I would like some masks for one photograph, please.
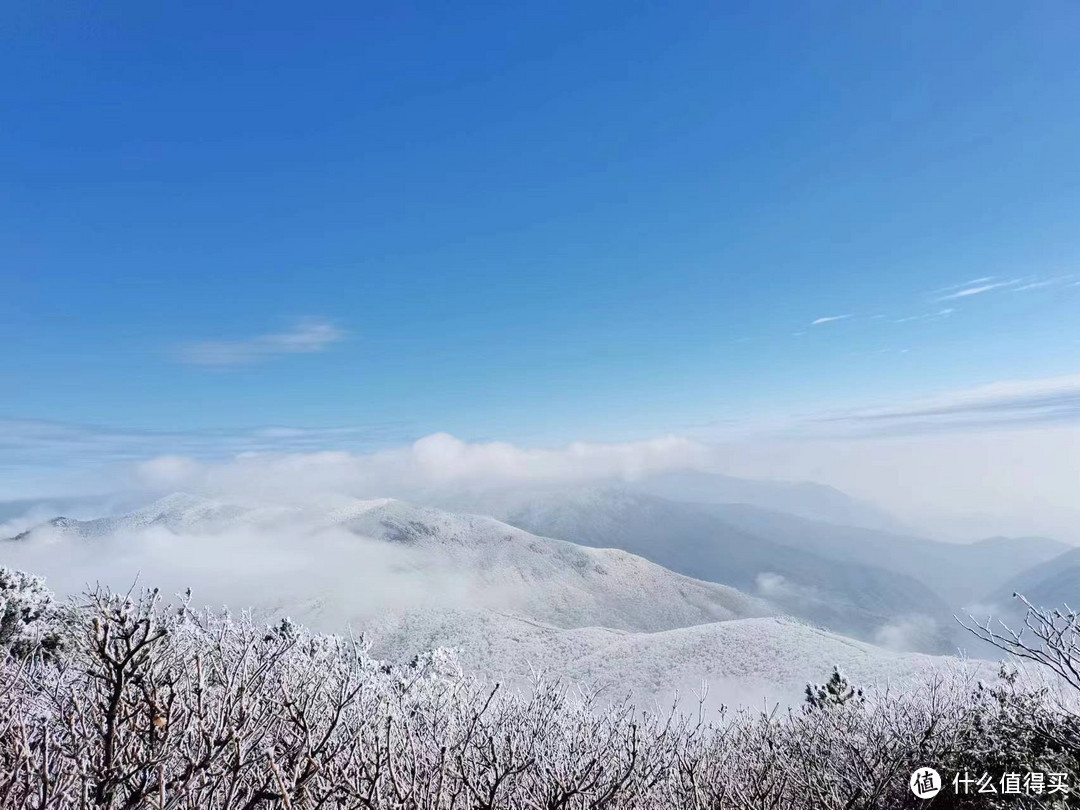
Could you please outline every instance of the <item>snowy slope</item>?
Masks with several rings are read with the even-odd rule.
[[[523,490],[461,495],[451,502],[453,508],[489,513],[533,533],[568,540],[588,546],[621,548],[688,576],[721,583],[766,597],[789,613],[849,635],[870,639],[896,617],[913,613],[924,614],[948,630],[935,631],[920,642],[920,649],[944,653],[953,650],[952,612],[932,590],[913,577],[855,561],[838,559],[797,545],[797,537],[783,544],[764,534],[750,532],[716,517],[711,506],[677,502],[623,489],[581,489]]]
[[[770,617],[729,621],[653,633],[634,633],[601,628],[562,629],[514,616],[480,611],[445,613],[422,612],[370,624],[365,633],[375,653],[401,661],[438,645],[454,649],[465,668],[516,684],[528,683],[535,671],[577,683],[608,687],[617,695],[632,691],[636,696],[668,701],[675,690],[688,697],[706,680],[713,701],[760,706],[763,699],[797,703],[807,682],[825,680],[834,665],[840,666],[857,685],[895,683],[931,669],[957,665],[957,659],[888,651],[787,618]]]
[[[587,548],[563,541],[538,537],[489,517],[454,514],[389,500],[337,524],[354,534],[419,549],[438,557],[446,565],[472,572],[488,593],[505,594],[505,602],[524,615],[563,627],[598,625],[626,629],[657,630],[740,617],[767,615],[777,612],[770,604],[725,586],[681,576],[637,556],[619,550]]]

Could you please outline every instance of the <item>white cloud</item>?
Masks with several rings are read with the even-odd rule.
[[[336,527],[317,529],[302,521],[290,522],[286,516],[277,524],[271,522],[233,527],[225,531],[171,531],[158,525],[129,529],[85,543],[66,540],[47,530],[39,531],[32,540],[11,545],[5,552],[5,565],[46,575],[51,588],[64,596],[81,594],[89,583],[101,583],[123,593],[137,581],[159,587],[167,597],[192,587],[196,605],[246,607],[277,612],[281,610],[318,629],[341,632],[346,625],[399,609],[439,609],[511,605],[520,600],[521,594],[483,580],[480,574],[448,558],[398,544],[366,539]]]
[[[170,487],[174,482],[187,480],[197,476],[201,470],[200,464],[193,459],[180,456],[160,456],[138,463],[138,475],[142,481],[152,488]]]
[[[911,316],[901,317],[893,322],[899,324],[910,322],[933,319],[945,318],[950,316],[955,312],[955,308],[943,308],[934,312]]]
[[[0,500],[66,494],[107,492],[115,488],[131,464],[162,456],[177,465],[180,459],[224,459],[251,453],[278,453],[318,451],[330,447],[349,449],[378,447],[405,442],[416,435],[416,430],[404,422],[355,426],[319,427],[288,427],[274,426],[235,430],[169,431],[124,430],[105,426],[74,424],[35,420],[0,418]]]
[[[1018,292],[1055,286],[1064,285],[1075,277],[1071,275],[1069,275],[1043,279],[1033,279],[1013,288],[1013,292]]]
[[[919,614],[915,614],[900,618],[879,628],[875,634],[875,643],[887,649],[899,652],[907,652],[923,650],[932,642],[938,632],[937,622],[931,617]]]
[[[184,363],[220,368],[232,368],[265,360],[278,356],[320,352],[344,338],[346,333],[333,323],[324,319],[313,318],[298,321],[292,330],[286,332],[261,335],[241,340],[205,341],[191,342],[180,347],[176,355]]]
[[[1057,281],[1053,280],[1042,280],[1040,281],[1029,282],[1013,288],[1013,292],[1018,292],[1041,288],[1054,285]]]
[[[939,394],[919,400],[793,419],[766,434],[730,439],[717,453],[718,471],[742,477],[813,481],[828,484],[852,495],[875,502],[926,533],[967,540],[996,535],[1046,535],[1080,543],[1080,374],[1053,378],[1002,382]]]
[[[836,321],[847,319],[853,316],[849,314],[841,314],[843,315],[826,316],[817,318],[810,323],[810,326],[814,326]]]
[[[811,602],[818,601],[822,598],[820,593],[815,588],[791,582],[782,575],[774,572],[761,572],[755,578],[756,591],[762,598],[779,603],[804,602]]]
[[[430,435],[405,446],[365,453],[330,451],[306,453],[249,453],[218,462],[200,462],[193,459],[153,459],[134,465],[132,483],[157,489],[181,489],[251,498],[300,501],[330,492],[359,497],[414,497],[428,490],[530,484],[558,484],[615,478],[629,480],[657,471],[704,467],[715,461],[715,447],[678,436],[623,443],[575,443],[556,449],[527,449],[503,442],[468,443],[444,433]]]
[[[967,281],[951,285],[934,290],[932,294],[937,295],[965,288],[983,284],[994,281],[995,276],[985,276],[967,280]]]
[[[964,298],[1001,288],[1014,286],[1020,283],[1020,279],[1014,279],[1006,281],[987,283],[974,286],[965,287],[949,294],[939,297],[937,301],[944,301]]]
[[[1075,278],[1075,274],[1070,273],[1046,278],[1032,277],[997,280],[997,277],[990,276],[973,279],[963,283],[934,290],[931,294],[938,297],[939,301],[953,300],[967,297],[1002,288],[1007,288],[1014,292],[1028,291],[1061,285],[1066,286]]]

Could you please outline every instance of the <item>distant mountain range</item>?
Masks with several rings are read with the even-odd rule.
[[[904,532],[907,528],[892,515],[872,504],[854,498],[830,486],[807,482],[763,481],[696,471],[672,471],[648,476],[625,486],[632,490],[676,501],[709,504],[742,504],[835,524],[855,526],[894,532]]]
[[[1042,537],[991,538],[969,544],[941,542],[908,534],[891,533],[806,519],[741,504],[711,505],[710,512],[729,525],[787,546],[835,560],[872,566],[914,579],[927,586],[954,611],[982,599],[988,593],[1007,590],[1006,581],[1019,570],[1051,560],[1072,547],[1058,541]]]
[[[1019,569],[1003,583],[1006,587],[985,595],[985,603],[999,605],[1005,603],[1005,614],[1015,614],[1021,606],[1006,602],[1006,597],[1013,592],[1021,593],[1035,606],[1050,609],[1063,609],[1066,604],[1073,609],[1080,609],[1080,549],[1073,548],[1065,553],[1026,568]]]

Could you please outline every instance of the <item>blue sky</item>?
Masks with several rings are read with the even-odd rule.
[[[444,430],[468,440],[495,438],[531,444],[640,438],[666,432],[705,436],[728,421],[881,404],[1004,380],[1056,377],[1080,372],[1080,6],[1067,2],[665,4],[19,3],[4,9],[0,144],[0,365],[9,453],[34,452],[34,429],[215,436],[269,427],[340,428],[320,435],[328,445],[377,446]]]

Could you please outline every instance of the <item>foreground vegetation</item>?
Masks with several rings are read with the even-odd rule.
[[[513,693],[462,673],[442,650],[400,668],[374,660],[359,640],[313,635],[287,621],[268,628],[250,620],[163,604],[154,591],[132,596],[96,591],[79,606],[57,605],[35,577],[0,569],[0,807],[221,810],[345,808],[473,809],[674,808],[756,810],[768,808],[1067,807],[1067,794],[955,796],[950,785],[930,801],[915,798],[907,783],[914,769],[931,764],[949,781],[956,772],[1044,771],[1065,774],[1068,785],[1080,785],[1080,722],[1067,691],[1080,691],[1077,614],[1028,611],[1028,634],[1014,636],[975,626],[974,631],[1054,672],[1066,694],[1006,670],[993,686],[973,681],[959,666],[899,691],[854,689],[838,672],[825,684],[808,686],[806,704],[796,710],[689,716],[636,711],[629,703],[600,703],[594,696],[539,678],[530,694]]]

